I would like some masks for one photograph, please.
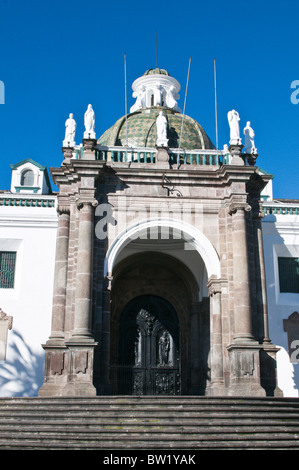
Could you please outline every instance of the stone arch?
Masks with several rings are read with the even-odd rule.
[[[184,240],[188,243],[192,244],[202,258],[206,268],[208,277],[214,276],[216,278],[220,278],[221,274],[219,257],[214,247],[210,241],[202,232],[191,225],[181,220],[166,218],[157,218],[141,221],[129,227],[117,236],[111,245],[105,257],[104,274],[106,276],[111,274],[115,265],[118,255],[121,251],[131,240],[136,238],[139,234],[145,230],[157,227],[168,227],[180,231]]]

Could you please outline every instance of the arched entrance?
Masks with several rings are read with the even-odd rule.
[[[121,315],[119,325],[119,334],[118,363],[114,368],[112,376],[115,393],[129,395],[180,395],[180,367],[179,324],[178,317],[172,305],[163,298],[152,295],[142,295],[130,301],[124,309]]]
[[[178,369],[178,380],[179,384],[174,391],[183,395],[192,394],[205,394],[209,372],[208,358],[210,349],[209,310],[209,304],[207,296],[200,298],[200,288],[192,273],[184,264],[174,257],[162,253],[152,252],[142,252],[126,257],[116,265],[113,274],[113,283],[111,291],[111,303],[109,336],[105,335],[101,343],[103,351],[99,357],[108,359],[102,361],[102,377],[104,369],[108,364],[107,376],[109,376],[110,393],[114,394],[133,393],[132,383],[132,365],[135,365],[136,353],[134,356],[136,341],[143,352],[142,365],[154,369],[157,365],[160,371],[158,344],[159,344],[161,329],[166,329],[172,337],[169,341],[173,341],[173,349],[170,351],[177,354],[170,358],[166,369],[170,372],[169,368]],[[143,312],[143,319],[140,313],[142,309],[152,313],[157,321],[149,338],[142,337],[139,341],[137,334],[138,325],[145,336],[147,314]],[[156,389],[150,389],[146,382],[142,389],[143,393],[158,393]],[[127,384],[120,386],[120,382],[131,382],[131,387]],[[120,371],[122,365],[123,376],[121,380]],[[107,347],[107,353],[105,357],[105,343]],[[125,374],[131,374],[127,380]],[[148,305],[148,298],[153,301]]]

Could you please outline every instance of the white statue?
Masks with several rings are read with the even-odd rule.
[[[138,110],[138,109],[146,107],[145,98],[145,94],[146,90],[145,86],[141,86],[137,91],[134,91],[132,96],[135,98],[137,98],[135,104],[130,108],[130,112],[132,113]]]
[[[245,153],[250,154],[255,154],[257,153],[257,149],[255,147],[254,139],[255,135],[254,130],[251,128],[250,123],[251,125],[250,121],[247,121],[246,126],[243,131],[243,133],[245,136],[245,143],[244,141],[245,147]]]
[[[75,145],[75,134],[77,125],[72,113],[70,113],[68,118],[65,123],[66,130],[65,131],[65,138],[63,142],[63,147],[74,147]]]
[[[167,120],[163,113],[163,111],[160,111],[156,121],[157,133],[157,143],[156,141],[157,146],[166,146],[168,145],[167,132]]]
[[[87,139],[95,139],[96,137],[95,130],[94,132],[95,126],[95,114],[91,104],[89,104],[84,116],[84,123],[85,127],[84,138]]]
[[[235,110],[231,110],[233,111],[229,111],[227,116],[230,128],[230,144],[233,145],[239,145],[241,144],[240,131],[239,124],[240,118],[238,112]]]
[[[166,106],[173,109],[178,110],[179,110],[177,103],[177,99],[179,99],[179,96],[176,91],[174,86],[172,86],[167,90],[166,97]]]

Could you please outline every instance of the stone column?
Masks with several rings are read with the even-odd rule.
[[[54,277],[53,303],[52,312],[52,323],[50,339],[52,341],[64,341],[64,335],[65,310],[66,302],[66,293],[67,281],[68,259],[69,235],[70,214],[69,207],[59,207],[58,210],[59,217],[58,218],[58,223],[56,245],[55,272]]]
[[[45,366],[44,383],[39,392],[39,396],[55,396],[60,395],[61,391],[65,385],[67,378],[67,366],[68,360],[66,352],[65,339],[65,315],[67,287],[68,255],[69,241],[70,215],[69,206],[59,206],[58,211],[58,223],[56,245],[56,251],[53,294],[52,317],[51,333],[49,339],[43,347],[45,351]]]
[[[211,383],[209,389],[209,395],[216,396],[220,396],[225,394],[224,389],[223,357],[222,327],[221,306],[222,280],[220,279],[211,278],[208,282],[210,301],[210,320],[211,356],[210,360],[211,368]]]
[[[234,293],[234,312],[235,322],[234,329],[234,342],[247,342],[253,340],[251,320],[251,310],[250,289],[248,263],[248,255],[246,229],[246,212],[251,210],[249,205],[245,203],[232,203],[229,209],[229,212],[232,216],[233,257],[233,271]]]
[[[248,396],[266,396],[265,390],[261,385],[260,356],[260,350],[262,346],[254,339],[252,332],[251,309],[250,288],[246,226],[246,214],[251,208],[248,204],[241,200],[237,201],[233,201],[229,208],[229,212],[232,216],[233,253],[234,319],[234,330],[233,341],[227,348],[230,354],[231,369],[229,394],[235,396],[239,395]]]
[[[83,338],[91,338],[91,300],[92,278],[92,271],[94,224],[94,209],[97,205],[97,201],[80,201],[77,206],[80,212],[79,219],[79,227],[78,246],[76,280],[76,295],[75,306],[74,327],[72,337],[78,339]]]
[[[264,343],[270,343],[271,341],[269,335],[268,311],[267,297],[266,278],[265,269],[264,254],[263,241],[261,220],[261,216],[263,216],[263,212],[261,210],[259,213],[259,217],[256,218],[255,221],[257,233],[258,253],[260,270],[261,282],[261,289],[262,305],[263,313],[264,335]]]
[[[76,293],[74,317],[74,326],[70,340],[66,344],[68,348],[69,362],[68,382],[63,391],[62,395],[75,396],[92,396],[96,395],[96,389],[93,384],[93,372],[94,348],[98,345],[94,340],[91,330],[92,281],[93,263],[94,215],[94,209],[97,205],[96,199],[79,199],[77,205],[79,212],[79,229],[76,279]]]

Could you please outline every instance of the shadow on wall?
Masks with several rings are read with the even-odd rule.
[[[37,396],[39,389],[43,383],[44,371],[44,352],[42,351],[39,353],[30,348],[25,342],[21,334],[12,329],[9,335],[9,346],[7,352],[6,360],[0,363],[0,397],[26,397]]]

